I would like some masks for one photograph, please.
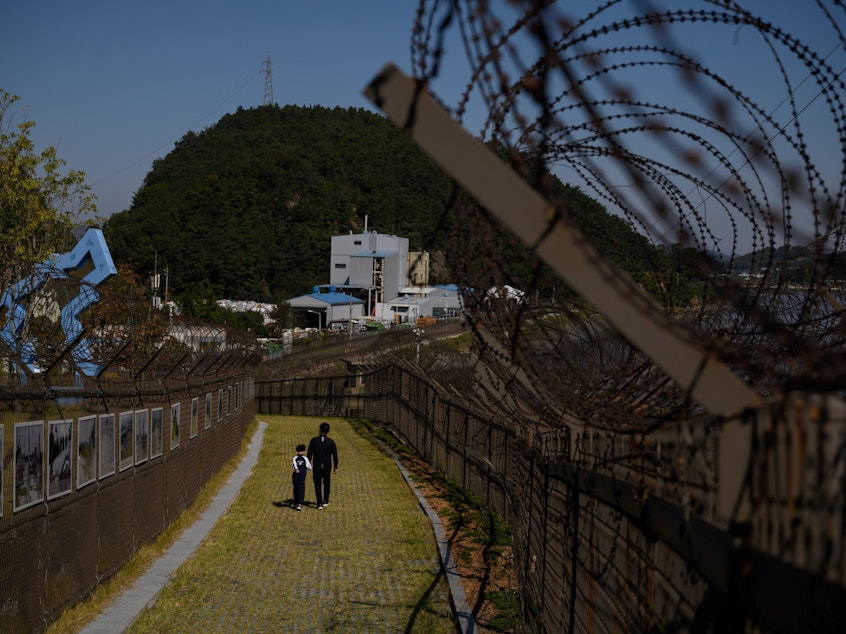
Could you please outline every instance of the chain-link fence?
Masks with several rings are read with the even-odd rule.
[[[385,381],[382,405],[366,401],[376,419],[397,426],[424,455],[443,438],[443,400],[469,408],[464,445],[441,449],[462,463],[456,479],[485,496],[502,485],[521,549],[527,612],[542,631],[836,631],[844,621],[844,381],[846,366],[843,344],[844,223],[844,5],[824,0],[802,7],[801,20],[778,3],[618,1],[589,6],[563,2],[464,2],[420,2],[412,33],[411,73],[389,63],[373,77],[364,94],[455,180],[453,203],[442,215],[453,241],[446,255],[475,338],[473,382],[458,392],[407,369]],[[758,65],[754,76],[740,77],[740,59]],[[520,455],[516,469],[494,459],[512,453]]]
[[[846,464],[841,450],[846,418],[837,401],[810,395],[793,397],[791,412],[765,410],[719,424],[705,418],[657,428],[645,433],[621,433],[561,420],[554,426],[514,416],[494,402],[454,394],[409,363],[394,361],[347,376],[256,382],[256,399],[260,411],[315,415],[317,411],[364,417],[392,428],[426,460],[504,515],[512,528],[526,616],[533,632],[729,631],[834,631],[846,616],[843,570],[846,566],[842,528],[844,502],[842,477]],[[746,513],[741,507],[753,507],[749,523],[734,520]],[[477,365],[479,376],[489,371]]]
[[[22,384],[14,374],[0,394],[0,614],[0,631],[29,632],[42,630],[63,610],[88,596],[98,585],[119,570],[139,547],[151,541],[194,500],[204,484],[239,450],[245,430],[255,417],[253,369],[259,358],[257,347],[222,339],[223,329],[192,325],[190,331],[198,341],[187,342],[181,334],[177,345],[166,336],[144,354],[126,342],[96,377],[85,377],[67,367],[60,372],[70,380],[51,381],[61,373],[29,376]],[[214,346],[200,344],[212,330],[216,337]]]
[[[517,538],[527,613],[540,631],[769,630],[814,630],[844,621],[843,385],[846,374],[843,334],[845,86],[841,75],[844,5],[823,0],[804,7],[802,19],[785,22],[784,3],[756,3],[754,12],[739,3],[614,1],[595,6],[558,2],[462,2],[420,2],[412,34],[411,78],[388,66],[371,82],[366,94],[443,168],[457,184],[435,236],[424,236],[423,249],[447,233],[446,267],[459,289],[475,341],[472,381],[464,376],[460,393],[400,363],[339,378],[284,380],[259,386],[261,410],[308,414],[355,413],[395,426],[425,457],[510,517]],[[248,367],[241,356],[226,353],[220,332],[195,332],[109,303],[88,313],[74,342],[50,320],[32,320],[37,337],[20,339],[19,362],[38,344],[50,397],[4,426],[3,523],[63,501],[66,484],[37,483],[16,493],[18,464],[22,483],[30,480],[29,460],[46,466],[50,450],[58,457],[75,435],[47,406],[77,388],[78,370],[93,362],[99,380],[127,373],[135,377],[117,397],[116,414],[145,409],[131,400],[177,375],[188,384]],[[443,94],[456,80],[442,77],[445,68],[466,70],[466,85],[457,95]],[[759,73],[743,82],[732,76],[740,58],[759,62]],[[39,392],[38,376],[27,375],[27,390]],[[475,139],[460,126],[480,121]],[[316,356],[313,362],[330,369],[335,361]],[[737,45],[744,53],[725,56],[727,47]]]

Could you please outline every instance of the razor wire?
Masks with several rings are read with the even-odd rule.
[[[4,323],[17,335],[0,350],[4,388],[10,391],[38,391],[58,387],[87,388],[94,391],[106,384],[134,384],[149,381],[184,381],[199,377],[220,374],[256,365],[261,360],[261,349],[253,333],[201,322],[155,308],[142,296],[136,296],[122,288],[99,284],[96,288],[79,279],[56,276],[31,292],[23,293],[18,302],[27,308],[18,314],[4,315]],[[88,293],[97,299],[79,315],[74,340],[68,340],[68,320],[78,318],[61,309],[70,298]],[[27,354],[38,360],[35,364],[25,362]],[[17,319],[15,324],[5,323]]]
[[[420,2],[412,38],[412,74],[459,121],[491,146],[554,206],[558,222],[578,223],[557,179],[590,195],[652,246],[651,255],[633,264],[624,244],[600,254],[616,261],[699,344],[765,398],[795,390],[841,391],[846,372],[843,344],[844,192],[846,185],[846,87],[842,79],[843,7],[839,2],[816,2],[803,9],[803,24],[779,23],[778,11],[731,2],[695,2],[680,8],[671,3],[613,0],[604,3],[524,2]],[[596,309],[570,291],[534,255],[466,195],[456,193],[449,265],[463,291],[470,325],[494,338],[478,337],[480,353],[508,385],[517,388],[515,368],[526,374],[520,388],[533,393],[531,419],[558,420],[566,412],[585,422],[620,431],[640,431],[704,413],[688,392],[624,339]],[[717,48],[733,45],[760,69],[756,82],[741,84],[732,59]],[[466,68],[463,90],[449,94],[446,69]],[[524,293],[516,301],[495,290],[519,285]]]

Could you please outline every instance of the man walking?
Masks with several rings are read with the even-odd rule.
[[[313,477],[315,488],[316,501],[318,511],[329,504],[331,478],[332,472],[337,473],[338,465],[338,452],[334,440],[328,437],[330,426],[326,421],[319,425],[319,435],[311,439],[308,448],[307,457],[313,466]]]

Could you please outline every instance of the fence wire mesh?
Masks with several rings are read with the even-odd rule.
[[[750,420],[720,422],[705,418],[689,420],[641,434],[615,432],[597,426],[576,424],[551,426],[515,424],[509,410],[453,390],[430,377],[416,364],[394,358],[363,366],[346,376],[317,376],[256,382],[257,411],[271,413],[365,417],[394,429],[422,457],[505,517],[512,529],[527,629],[539,632],[639,632],[668,631],[761,632],[838,631],[846,609],[842,487],[845,411],[823,397],[799,396],[786,412],[761,411]],[[738,520],[745,505],[755,505],[750,521]]]
[[[446,263],[462,291],[468,324],[475,336],[474,360],[445,360],[438,383],[399,363],[369,374],[356,404],[369,417],[395,426],[430,461],[514,519],[520,551],[526,611],[538,631],[774,630],[832,629],[844,601],[844,437],[843,262],[846,123],[843,80],[844,4],[819,0],[803,8],[803,21],[786,24],[778,3],[626,1],[583,4],[545,1],[420,0],[411,40],[412,73],[458,123],[468,126],[550,205],[544,233],[527,246],[458,186],[441,224],[453,239]],[[214,409],[223,408],[229,377],[241,374],[257,360],[249,344],[236,344],[237,335],[156,315],[114,297],[84,316],[82,339],[68,342],[49,310],[33,313],[30,342],[56,342],[40,351],[45,366],[36,375],[9,371],[3,439],[3,538],[41,507],[11,509],[19,444],[44,432],[18,423],[68,419],[67,389],[98,413],[143,410],[174,390],[184,410],[210,392]],[[634,345],[615,322],[558,276],[540,255],[557,232],[576,228],[594,268],[605,274],[607,262],[627,272],[621,279],[608,273],[607,283],[651,321],[683,335],[665,346],[691,340],[767,403],[756,410],[716,417],[650,351]],[[262,384],[258,397],[261,410],[322,415],[352,413],[348,377]],[[35,577],[51,543],[27,533],[6,561],[19,561],[20,578]],[[178,506],[203,479],[176,458],[168,463],[181,474],[161,485]],[[593,227],[584,192],[608,208],[634,234],[623,234],[615,220]],[[466,84],[451,98],[440,82],[445,68],[465,68]],[[125,541],[155,522],[142,516],[138,529],[115,524],[109,530]],[[741,75],[738,60],[755,60],[757,82]],[[124,555],[98,551],[106,570]],[[78,370],[87,362],[98,364],[94,376],[80,379]],[[64,291],[56,286],[44,291],[58,305]],[[21,349],[10,351],[10,363],[20,365]],[[115,509],[131,498],[114,492]],[[564,189],[548,175],[566,175]]]
[[[634,302],[643,290],[657,301],[658,312],[648,303],[639,309],[677,328],[764,398],[796,390],[841,391],[846,375],[843,346],[844,131],[843,4],[818,1],[803,9],[803,23],[784,22],[786,15],[777,5],[712,2],[677,3],[615,1],[598,4],[524,1],[497,3],[471,1],[420,2],[412,40],[412,74],[458,122],[487,143],[549,203],[548,234],[560,226],[578,226],[603,258],[628,272]],[[604,315],[569,289],[536,254],[546,237],[526,246],[460,189],[443,223],[453,228],[449,264],[463,289],[470,323],[494,337],[497,347],[478,340],[493,358],[503,357],[527,374],[543,417],[559,421],[561,413],[572,413],[585,422],[623,431],[642,431],[663,422],[702,414],[702,406],[648,354],[633,346]],[[615,242],[614,224],[591,226],[583,208],[592,204],[572,192],[576,189],[591,196],[635,231],[627,243]],[[456,68],[466,68],[464,89],[450,90]],[[755,76],[739,72],[741,58],[757,65]],[[509,285],[522,290],[521,302],[500,292]],[[567,183],[563,189],[550,173]]]
[[[253,370],[261,357],[254,335],[174,317],[155,309],[118,289],[94,288],[72,278],[60,278],[16,299],[26,310],[4,314],[1,326],[16,335],[4,339],[0,393],[0,628],[5,633],[42,631],[66,608],[80,601],[121,568],[138,549],[156,537],[195,499],[203,485],[239,450],[245,430],[254,417]],[[94,293],[99,300],[78,316],[61,309],[71,298]]]
[[[446,264],[460,286],[475,345],[470,362],[446,361],[431,374],[454,377],[458,389],[397,362],[364,378],[366,416],[393,426],[428,460],[511,516],[520,551],[526,612],[537,631],[837,631],[844,597],[843,390],[846,369],[843,341],[844,134],[844,4],[821,0],[803,8],[802,21],[791,20],[778,3],[617,1],[603,3],[420,1],[411,40],[411,81],[387,65],[364,93],[455,179],[452,203],[440,224],[452,237]],[[486,145],[487,155],[459,132],[457,122]],[[307,399],[304,393],[282,400],[289,408]],[[507,181],[515,173],[533,196]],[[509,173],[486,158],[491,152],[509,167]],[[642,338],[639,323],[663,336]],[[739,60],[756,65],[755,75],[745,74]],[[692,359],[687,368],[673,362],[674,356]],[[463,68],[463,89],[452,88]],[[597,201],[612,217],[596,215]],[[725,372],[709,375],[714,361]]]

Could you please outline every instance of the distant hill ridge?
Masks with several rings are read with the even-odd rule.
[[[363,231],[366,221],[370,230],[408,237],[410,249],[434,252],[447,248],[453,220],[448,209],[452,184],[410,139],[382,116],[360,109],[268,105],[239,110],[199,133],[188,132],[163,159],[156,160],[128,209],[110,217],[103,228],[116,263],[129,263],[143,277],[167,268],[172,297],[198,283],[216,297],[272,302],[307,292],[311,287],[328,281],[330,236]],[[655,257],[654,250],[620,218],[606,213],[603,207],[576,188],[561,186],[579,225],[603,253],[632,269]],[[454,282],[448,272],[433,270],[433,282]]]

